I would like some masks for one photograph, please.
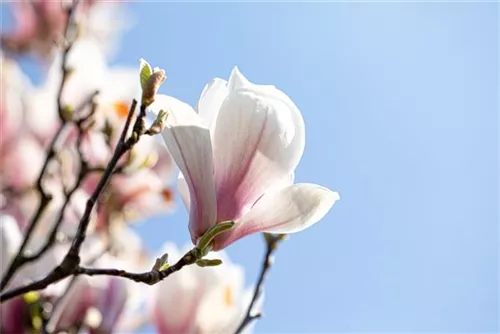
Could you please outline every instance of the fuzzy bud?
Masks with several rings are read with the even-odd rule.
[[[162,84],[166,78],[165,71],[160,69],[151,74],[145,83],[142,94],[142,104],[148,106],[154,102],[155,95]]]

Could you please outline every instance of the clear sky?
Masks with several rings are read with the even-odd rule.
[[[140,56],[167,69],[168,79],[163,91],[194,104],[206,82],[216,76],[227,78],[234,64],[253,82],[273,84],[286,92],[301,109],[306,123],[306,150],[297,172],[297,181],[318,183],[339,191],[341,199],[323,221],[304,232],[293,236],[281,248],[266,286],[265,316],[256,327],[257,332],[388,332],[392,331],[473,332],[498,331],[498,236],[498,177],[499,11],[496,3],[134,3],[129,5],[139,22],[126,36],[118,61],[132,64]],[[158,247],[165,239],[188,240],[185,209],[180,205],[177,214],[139,228],[152,247]],[[228,248],[232,258],[248,267],[247,283],[253,282],[261,260],[262,244],[258,235]]]
[[[318,183],[340,192],[341,199],[323,221],[302,233],[294,235],[282,245],[266,286],[265,317],[258,322],[256,332],[491,332],[499,330],[498,247],[499,167],[498,163],[499,43],[499,12],[497,3],[127,3],[138,22],[125,36],[116,63],[135,65],[140,57],[167,70],[168,79],[162,90],[194,105],[206,82],[216,76],[226,78],[235,64],[252,82],[275,85],[290,96],[302,111],[306,126],[306,150],[296,174],[296,181]],[[181,243],[188,242],[187,214],[180,201],[177,213],[137,227],[151,249],[157,249],[166,239]],[[264,248],[258,235],[236,243],[228,249],[231,258],[247,268],[247,285],[255,281]]]

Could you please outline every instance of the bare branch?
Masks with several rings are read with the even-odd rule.
[[[64,107],[62,101],[62,95],[69,73],[66,64],[69,53],[74,43],[74,39],[70,40],[66,40],[66,44],[63,51],[61,66],[62,78],[59,86],[57,98],[58,112],[61,123],[58,129],[54,135],[49,145],[46,157],[36,183],[36,189],[40,197],[40,201],[34,215],[29,224],[22,242],[16,255],[10,264],[0,284],[0,292],[4,289],[10,281],[17,270],[25,263],[24,252],[35,229],[39,221],[53,197],[45,191],[43,187],[43,180],[50,163],[56,154],[56,145],[65,129],[68,122],[64,115]],[[67,39],[71,30],[75,24],[73,20],[73,15],[79,1],[75,0],[72,6],[68,6],[67,11],[67,18],[65,32],[65,38]]]
[[[272,265],[273,261],[273,255],[276,250],[278,245],[280,241],[284,240],[285,235],[274,235],[266,233],[263,233],[264,238],[266,243],[266,252],[262,264],[261,269],[251,301],[247,309],[245,317],[237,329],[235,333],[238,334],[242,332],[251,322],[262,317],[262,313],[252,314],[253,309],[258,299],[262,293],[263,285],[266,278]]]

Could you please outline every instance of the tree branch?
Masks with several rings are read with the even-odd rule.
[[[133,145],[137,143],[145,128],[144,121],[146,107],[142,105],[140,113],[137,117],[134,126],[134,130],[130,137],[126,140],[125,139],[130,127],[137,105],[135,98],[132,103],[123,129],[119,141],[111,159],[103,173],[99,182],[87,202],[84,214],[81,218],[78,226],[77,231],[70,248],[59,266],[58,266],[46,277],[40,280],[19,288],[13,289],[4,293],[0,297],[0,303],[21,294],[31,291],[43,289],[49,285],[69,276],[76,274],[79,268],[80,258],[79,253],[86,236],[86,232],[90,221],[90,215],[99,197],[112,175],[115,168],[122,155],[128,151]]]
[[[260,312],[256,314],[252,314],[253,309],[257,301],[262,293],[263,285],[271,267],[273,262],[273,255],[276,250],[278,245],[280,241],[284,240],[285,235],[274,235],[266,233],[263,233],[264,238],[266,243],[266,252],[262,264],[261,269],[254,292],[250,303],[247,309],[245,317],[237,329],[235,333],[238,334],[242,332],[251,322],[262,317],[262,315]]]
[[[162,271],[153,268],[151,271],[140,273],[133,273],[118,269],[108,269],[92,268],[78,267],[74,275],[86,275],[91,276],[102,275],[122,277],[137,282],[153,285],[161,281],[170,275],[182,269],[184,266],[194,264],[199,257],[197,253],[197,249],[195,248],[186,253],[178,262]]]
[[[62,77],[61,82],[59,86],[57,98],[58,112],[61,123],[58,129],[54,135],[49,145],[46,157],[36,183],[36,188],[40,197],[40,201],[34,215],[29,224],[22,242],[16,255],[11,262],[5,274],[0,283],[0,292],[4,289],[10,281],[17,270],[25,263],[24,252],[37,225],[41,217],[51,201],[52,196],[45,191],[43,187],[43,180],[48,167],[53,158],[55,157],[56,151],[55,147],[68,122],[64,114],[64,108],[62,100],[62,93],[68,77],[69,71],[66,65],[68,55],[74,43],[74,39],[66,40],[63,52],[61,65]],[[64,36],[68,39],[69,34],[74,25],[73,14],[78,4],[78,0],[75,0],[72,5],[67,8],[67,18]]]
[[[40,290],[44,289],[48,286],[60,280],[73,275],[83,275],[94,276],[101,275],[116,276],[151,285],[158,283],[172,274],[180,270],[185,266],[194,264],[200,256],[198,248],[193,248],[182,257],[178,262],[162,271],[153,268],[150,272],[138,273],[132,273],[124,270],[114,269],[85,268],[78,265],[71,267],[64,261],[50,273],[47,277],[24,286],[10,290],[0,295],[0,302],[2,303],[10,299],[28,292]]]

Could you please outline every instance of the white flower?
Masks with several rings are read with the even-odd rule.
[[[179,180],[179,189],[190,212],[189,227],[193,243],[215,224],[229,220],[237,222],[233,229],[217,237],[212,246],[214,250],[223,249],[240,238],[257,232],[290,233],[300,231],[319,221],[339,198],[339,194],[316,184],[293,184],[294,171],[302,156],[305,143],[305,127],[300,111],[287,95],[273,86],[251,84],[235,67],[228,81],[216,78],[206,86],[198,103],[198,114],[188,105],[171,97],[158,95],[152,107],[153,111],[168,110],[167,126],[162,134],[169,150],[183,175]]]
[[[201,268],[195,265],[186,267],[156,285],[151,295],[151,302],[153,322],[160,334],[181,333],[187,334],[194,333],[231,333],[235,331],[243,319],[250,300],[249,296],[254,289],[244,290],[244,273],[243,268],[232,263],[224,252],[209,253],[206,258],[220,258],[223,262],[221,266]],[[174,263],[182,256],[175,246],[168,242],[164,247],[162,253],[169,253],[169,263]]]

